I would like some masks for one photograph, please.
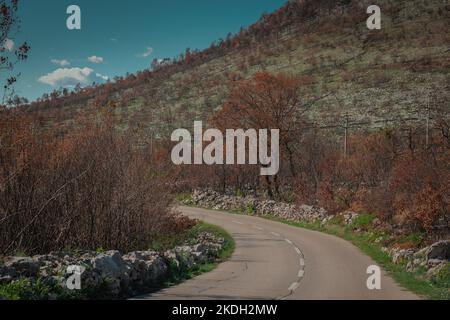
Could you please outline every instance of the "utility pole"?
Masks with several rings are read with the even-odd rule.
[[[348,143],[348,136],[349,118],[347,113],[345,122],[345,126],[344,145],[344,157],[347,157]]]
[[[426,125],[426,148],[428,151],[429,145],[429,129],[430,111],[430,94],[428,90],[427,99],[427,108]]]
[[[153,155],[153,142],[154,138],[153,131],[151,132],[150,141],[150,150],[152,157]]]

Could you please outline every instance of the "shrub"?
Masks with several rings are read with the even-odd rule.
[[[11,254],[19,250],[34,254],[69,248],[95,250],[99,248],[127,251],[147,248],[153,237],[160,233],[177,232],[176,228],[184,226],[173,223],[176,219],[167,207],[172,202],[170,172],[164,168],[164,163],[152,158],[149,151],[139,145],[139,137],[130,132],[116,130],[111,112],[101,111],[95,120],[81,115],[71,127],[44,129],[42,123],[23,112],[14,110],[1,113],[0,134],[1,138],[0,153],[0,253]]]
[[[390,182],[390,191],[394,192],[393,207],[396,211],[399,222],[415,230],[424,230],[428,232],[438,229],[450,230],[450,211],[448,183],[450,176],[448,165],[448,154],[444,153],[441,157],[436,157],[428,153],[420,153],[418,154],[406,154],[398,160],[394,168],[392,180]]]
[[[24,278],[17,281],[12,282],[9,284],[4,285],[0,285],[0,297],[10,300],[47,300],[49,297],[49,293],[60,288],[54,283],[46,282],[41,279],[34,279]]]
[[[356,217],[355,217],[352,223],[352,227],[355,228],[360,228],[367,229],[371,226],[372,222],[376,217],[372,214],[360,214]]]
[[[435,277],[434,276],[433,282],[443,287],[450,289],[450,262],[447,262],[444,267],[442,267]]]

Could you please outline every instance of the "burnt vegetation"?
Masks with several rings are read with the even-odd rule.
[[[234,82],[229,97],[221,109],[209,122],[216,128],[279,128],[280,134],[281,170],[275,177],[258,177],[258,166],[213,166],[185,167],[186,188],[207,187],[225,192],[230,188],[244,193],[262,189],[270,198],[302,204],[315,204],[326,208],[331,215],[347,210],[376,214],[381,220],[393,220],[412,232],[425,232],[431,237],[447,237],[450,231],[449,198],[448,182],[450,178],[450,141],[446,132],[448,124],[437,110],[433,117],[441,119],[428,128],[424,119],[422,127],[392,126],[376,130],[348,130],[343,126],[318,127],[305,122],[304,115],[309,102],[301,100],[302,87],[311,80],[282,74],[258,73],[251,79]],[[353,124],[347,123],[349,129]]]
[[[168,165],[168,159],[152,152],[136,133],[127,131],[119,132],[109,111],[102,110],[94,120],[82,114],[75,119],[77,125],[69,129],[55,128],[42,131],[42,122],[26,114],[16,112],[4,113],[0,122],[1,141],[0,152],[0,249],[3,254],[19,251],[31,254],[67,249],[118,249],[124,252],[147,249],[154,238],[164,234],[176,234],[192,225],[190,221],[179,217],[170,210],[175,173]]]
[[[174,193],[188,191],[198,187],[212,187],[219,190],[261,190],[269,197],[285,201],[321,205],[332,214],[348,209],[376,214],[380,219],[393,220],[412,231],[423,231],[430,239],[448,237],[450,230],[448,181],[450,181],[449,89],[448,29],[450,8],[441,1],[379,1],[385,17],[382,31],[367,32],[365,7],[357,0],[329,1],[306,0],[289,2],[274,13],[266,14],[256,23],[212,44],[202,51],[188,49],[177,58],[153,62],[151,68],[104,84],[55,90],[30,104],[18,97],[0,109],[0,254],[20,250],[32,253],[67,248],[135,250],[145,248],[157,235],[175,233],[187,228],[191,223],[176,216],[169,209]],[[194,119],[207,121],[211,127],[280,129],[281,171],[276,177],[259,178],[259,166],[197,166],[175,167],[170,162],[170,133],[177,127],[191,128]]]

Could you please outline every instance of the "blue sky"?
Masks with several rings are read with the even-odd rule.
[[[209,46],[212,41],[223,38],[230,32],[237,32],[243,26],[247,26],[255,21],[265,12],[271,12],[283,5],[287,0],[131,0],[127,1],[95,0],[21,0],[20,13],[22,24],[20,32],[11,38],[17,45],[25,39],[32,47],[29,59],[16,67],[22,74],[15,88],[17,94],[32,100],[63,85],[71,85],[79,79],[101,81],[107,77],[112,78],[118,75],[124,75],[128,72],[132,73],[149,67],[153,58],[175,57],[188,47],[192,49],[202,49]],[[74,3],[81,8],[82,30],[68,30],[66,26],[66,8]]]

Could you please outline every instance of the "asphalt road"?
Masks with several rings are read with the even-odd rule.
[[[234,237],[236,244],[235,251],[229,260],[221,264],[214,270],[180,284],[143,297],[141,299],[161,299],[165,300],[178,299],[292,299],[296,300],[311,299],[419,299],[419,297],[403,289],[394,282],[392,278],[382,271],[381,290],[368,290],[366,283],[369,276],[366,272],[368,267],[377,264],[349,242],[336,237],[313,231],[302,229],[256,217],[245,216],[195,208],[181,207],[181,211],[190,217],[199,219],[222,227]]]

